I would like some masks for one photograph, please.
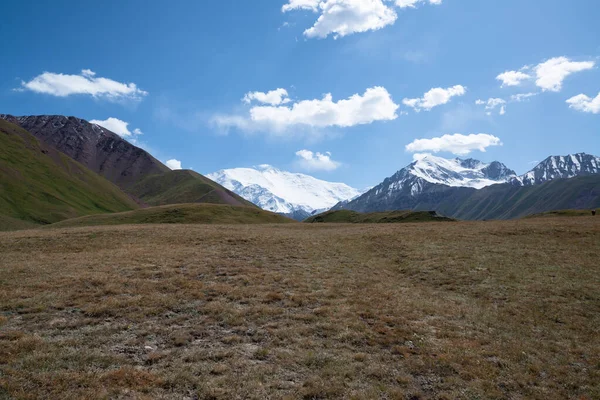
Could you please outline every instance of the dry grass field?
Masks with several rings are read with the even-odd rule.
[[[132,399],[324,399],[600,399],[600,217],[547,218],[518,221],[364,225],[281,225],[247,226],[158,225],[46,229],[0,233],[0,398],[32,399],[103,398]]]

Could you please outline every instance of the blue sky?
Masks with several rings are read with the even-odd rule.
[[[4,4],[0,38],[3,55],[0,65],[0,112],[16,115],[63,114],[101,122],[112,118],[127,122],[128,139],[144,147],[162,161],[177,159],[183,167],[207,174],[220,169],[266,164],[360,187],[375,185],[412,161],[414,152],[434,152],[442,157],[469,156],[485,161],[500,160],[521,174],[547,156],[583,152],[600,155],[600,26],[600,7],[596,0],[496,1],[466,0],[337,0],[337,12],[332,0],[196,1],[106,1],[102,2],[56,1],[46,5],[36,1],[21,0]],[[511,97],[520,94],[536,94],[526,98]]]

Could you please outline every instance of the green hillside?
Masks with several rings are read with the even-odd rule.
[[[452,221],[452,219],[440,216],[436,212],[422,211],[396,211],[369,213],[363,213],[347,210],[338,210],[336,211],[330,211],[308,218],[303,222],[310,223],[399,223],[420,222],[443,221]]]
[[[83,166],[62,153],[42,144],[32,134],[12,124],[0,119],[0,215],[39,224],[47,224],[74,217],[91,214],[126,211],[138,208],[137,204],[116,186]]]
[[[113,214],[92,215],[64,221],[51,225],[51,227],[64,227],[110,225],[141,224],[257,224],[280,223],[294,223],[295,221],[274,213],[262,210],[256,207],[247,207],[213,204],[178,204],[174,205],[160,206]]]
[[[191,170],[176,170],[163,173],[165,174],[152,175],[144,179],[137,184],[130,190],[131,194],[148,204],[155,206],[172,204],[199,203],[226,204],[236,206],[243,206],[256,207],[256,206],[218,184],[203,176]]]

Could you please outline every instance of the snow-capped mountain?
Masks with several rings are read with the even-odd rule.
[[[531,186],[543,183],[553,179],[568,178],[572,178],[576,176],[596,174],[600,173],[600,157],[598,157],[584,153],[579,153],[565,156],[551,156],[539,164],[532,170],[523,175],[514,178],[509,181],[516,186]]]
[[[515,172],[509,169],[503,164],[496,161],[489,164],[473,159],[447,159],[431,155],[421,155],[413,163],[401,170],[378,186],[374,188],[376,193],[386,192],[391,193],[400,190],[410,190],[411,195],[418,195],[427,183],[444,185],[454,187],[469,187],[478,189],[498,183],[503,183],[516,176]]]
[[[444,189],[457,188],[466,188],[479,189],[496,184],[508,182],[512,178],[516,177],[516,173],[497,161],[488,164],[474,159],[447,159],[427,154],[416,157],[415,161],[353,201],[337,204],[333,209],[341,209],[346,208],[363,212],[403,209],[411,209],[417,207],[423,198],[442,197]]]
[[[239,168],[222,170],[206,176],[211,179],[253,203],[266,210],[296,217],[298,219],[302,219],[317,211],[327,210],[339,202],[357,197],[362,193],[358,190],[342,183],[334,183],[320,180],[308,175],[283,171],[268,165],[262,165],[252,168]]]

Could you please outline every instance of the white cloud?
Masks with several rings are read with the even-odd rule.
[[[536,77],[537,75],[536,85],[546,91],[559,92],[562,88],[563,81],[570,75],[574,73],[591,69],[595,66],[595,62],[591,61],[581,62],[574,62],[565,57],[555,57],[535,67]]]
[[[396,0],[395,3],[398,7],[403,8],[409,7],[414,8],[419,3],[423,3],[428,2],[431,4],[438,5],[442,4],[442,0]]]
[[[48,94],[59,97],[81,94],[113,100],[127,99],[134,100],[140,100],[149,93],[140,89],[133,83],[121,83],[107,78],[97,77],[95,73],[88,69],[83,69],[80,75],[72,75],[57,73],[45,72],[37,76],[27,83],[23,81],[20,90],[29,90],[38,93]]]
[[[393,120],[397,118],[396,110],[400,107],[395,104],[387,90],[382,87],[374,87],[366,90],[363,95],[356,94],[344,100],[334,101],[331,94],[326,94],[322,99],[306,100],[296,102],[290,105],[270,106],[254,106],[250,108],[248,116],[232,115],[218,115],[212,118],[212,122],[221,127],[234,127],[244,130],[263,130],[280,133],[285,132],[288,128],[303,126],[313,128],[336,127],[348,127],[367,124],[377,121]]]
[[[507,71],[497,76],[496,79],[502,81],[502,87],[507,86],[519,86],[523,83],[535,79],[535,85],[545,91],[559,92],[562,88],[563,82],[569,75],[594,68],[596,62],[592,61],[575,62],[566,57],[554,57],[533,67],[525,66],[518,71]],[[533,70],[535,77],[523,71]]]
[[[396,0],[392,5],[390,0],[290,0],[282,8],[282,12],[287,12],[295,10],[309,10],[320,14],[317,20],[312,27],[304,31],[304,35],[308,38],[325,38],[331,34],[337,39],[351,34],[376,30],[395,23],[397,16],[394,5],[400,8],[414,7],[419,3],[441,4],[442,0]]]
[[[537,93],[523,93],[510,96],[509,100],[505,100],[501,98],[491,98],[487,100],[483,100],[479,99],[474,103],[477,105],[485,105],[486,115],[492,115],[494,110],[499,107],[499,115],[506,115],[506,108],[509,103],[514,103],[527,101],[530,98],[539,94]]]
[[[111,117],[105,120],[94,120],[88,121],[92,124],[94,124],[104,128],[122,137],[130,137],[133,135],[141,135],[143,134],[141,130],[137,128],[133,130],[133,134],[128,128],[129,123],[116,118]]]
[[[286,12],[298,9],[303,9],[310,10],[317,13],[321,0],[289,0],[289,3],[284,5],[282,8],[282,12]]]
[[[509,98],[513,102],[521,102],[525,101],[530,98],[538,95],[538,93],[523,93],[519,94],[513,95]]]
[[[467,155],[473,151],[478,150],[485,153],[487,147],[502,145],[500,139],[492,135],[480,133],[480,134],[463,135],[458,133],[453,135],[444,135],[440,137],[429,139],[418,139],[407,145],[406,150],[410,152],[416,152],[420,153],[427,152],[449,152],[461,156]]]
[[[253,101],[257,101],[264,104],[275,105],[285,104],[291,101],[288,97],[288,93],[286,89],[279,88],[278,89],[270,91],[266,93],[260,92],[250,92],[245,95],[243,99],[245,103],[249,104]]]
[[[486,109],[495,109],[497,106],[506,104],[506,101],[500,98],[489,98],[486,105]]]
[[[374,30],[378,30],[395,22],[397,18],[396,12],[391,8],[385,5],[382,0],[324,0],[319,5],[321,14],[315,23],[314,26],[304,31],[304,35],[309,38],[325,38],[331,34],[336,38],[343,37],[351,34]]]
[[[466,91],[466,87],[459,85],[457,85],[446,89],[442,88],[434,88],[429,91],[421,98],[410,99],[406,98],[403,100],[403,104],[412,108],[417,111],[424,110],[428,111],[437,106],[446,104],[450,101],[452,97],[465,95]]]
[[[597,97],[593,98],[593,99],[586,95],[582,94],[575,96],[571,98],[566,101],[568,103],[570,108],[583,112],[596,114],[600,114],[600,92]]]
[[[528,68],[524,67],[524,69],[520,71],[507,71],[497,76],[496,79],[502,81],[502,87],[509,86],[519,86],[523,82],[532,79],[530,75],[523,72],[522,71]]]
[[[172,170],[180,170],[182,169],[182,165],[181,161],[175,159],[171,159],[171,160],[166,161],[166,165]]]
[[[505,106],[507,102],[503,99],[499,98],[491,98],[487,100],[487,101],[479,99],[475,102],[478,105],[485,105],[485,110],[488,110],[487,115],[491,115],[493,110],[500,106],[500,109],[499,114],[501,115],[505,115],[506,111],[506,107]]]
[[[326,171],[332,171],[336,169],[340,166],[340,163],[332,160],[330,152],[320,153],[318,152],[314,153],[308,150],[301,150],[295,153],[299,157],[298,164],[301,168],[311,171],[315,171],[319,170]]]

